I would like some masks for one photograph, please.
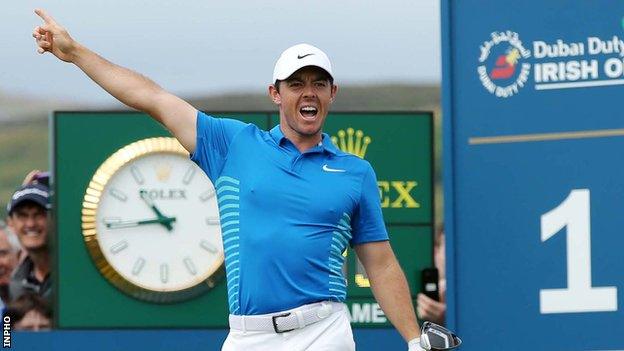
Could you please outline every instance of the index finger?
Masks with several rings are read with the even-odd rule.
[[[41,9],[35,9],[35,13],[44,20],[44,22],[51,24],[54,24],[55,22],[55,21],[45,10]]]

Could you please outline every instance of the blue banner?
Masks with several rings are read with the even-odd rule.
[[[52,350],[73,351],[124,350],[137,351],[142,350],[157,351],[184,350],[219,351],[227,335],[227,330],[220,329],[206,330],[69,330],[46,332],[11,332],[4,336],[4,347],[19,350]],[[406,349],[406,344],[395,329],[361,329],[355,328],[353,332],[357,350],[397,350]]]
[[[624,218],[624,166],[617,155],[624,149],[624,119],[619,101],[624,92],[624,1],[487,1],[442,1],[445,210],[448,251],[449,324],[462,336],[465,343],[461,350],[624,350],[624,313],[622,303],[624,288],[624,261],[622,257]]]

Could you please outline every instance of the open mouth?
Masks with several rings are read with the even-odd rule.
[[[36,231],[27,231],[25,234],[26,237],[36,237],[40,235],[40,232]]]
[[[304,119],[313,119],[317,116],[318,110],[315,106],[307,105],[306,106],[302,106],[299,111],[301,115]]]

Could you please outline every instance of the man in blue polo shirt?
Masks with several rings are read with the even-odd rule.
[[[369,277],[374,295],[387,316],[408,343],[410,350],[420,350],[418,326],[405,277],[391,249],[383,221],[375,175],[369,163],[337,149],[321,130],[337,91],[329,58],[318,48],[305,44],[296,45],[284,51],[277,61],[269,91],[270,97],[279,109],[280,124],[268,132],[254,126],[229,119],[220,119],[205,115],[180,98],[168,93],[144,76],[109,62],[72,39],[67,32],[42,10],[35,10],[45,23],[32,31],[40,53],[50,52],[61,60],[73,63],[118,100],[131,107],[147,113],[170,130],[214,183],[217,191],[224,247],[230,317],[230,332],[222,350],[354,350],[355,346],[345,305],[346,283],[341,269],[344,262],[342,253],[348,245],[353,246]]]

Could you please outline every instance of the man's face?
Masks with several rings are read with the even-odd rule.
[[[39,312],[35,310],[29,310],[20,321],[16,323],[15,328],[17,330],[28,331],[32,331],[51,330],[51,324],[50,319],[43,315]]]
[[[8,224],[17,235],[22,246],[27,251],[34,251],[46,248],[47,240],[47,213],[46,209],[34,203],[27,202],[22,205],[20,205],[14,210],[9,218]]]
[[[0,229],[0,285],[8,285],[10,281],[11,274],[17,263],[17,252],[13,251],[11,246],[7,237],[7,233]]]
[[[310,66],[299,69],[287,79],[280,82],[279,91],[272,84],[269,89],[271,97],[275,103],[279,105],[281,125],[285,134],[289,134],[303,138],[309,138],[319,135],[329,110],[329,105],[333,100],[337,91],[337,86],[331,84],[325,71],[317,67]]]

